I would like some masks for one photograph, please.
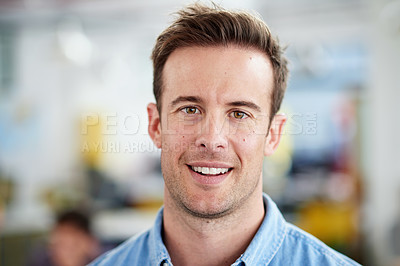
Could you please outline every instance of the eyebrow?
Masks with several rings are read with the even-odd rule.
[[[241,107],[247,107],[259,112],[261,112],[261,108],[256,104],[252,102],[248,101],[236,101],[228,103],[228,106]]]
[[[171,102],[170,106],[172,107],[182,102],[188,102],[201,103],[205,102],[200,98],[195,96],[180,96]],[[261,108],[256,104],[252,102],[248,101],[234,101],[227,104],[228,106],[237,107],[247,107],[259,112],[261,112]]]
[[[178,97],[170,103],[171,108],[172,107],[182,102],[188,102],[203,103],[203,100],[201,98],[194,96],[180,96]]]

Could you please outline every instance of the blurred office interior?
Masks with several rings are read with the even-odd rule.
[[[154,147],[147,133],[146,104],[154,100],[152,93],[152,65],[149,57],[156,38],[173,18],[172,13],[190,1],[176,0],[118,1],[100,0],[0,0],[0,265],[26,265],[37,243],[45,242],[59,212],[69,209],[81,209],[91,215],[94,233],[104,246],[112,246],[151,226],[156,212],[162,204],[163,184],[159,162],[160,151]],[[319,1],[314,0],[250,1],[220,0],[215,2],[225,7],[257,11],[285,46],[290,63],[291,77],[282,109],[289,117],[283,140],[276,154],[264,160],[264,189],[278,204],[287,219],[364,265],[400,265],[400,130],[398,102],[400,97],[400,0],[341,0]]]

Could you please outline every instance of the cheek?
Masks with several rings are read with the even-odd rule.
[[[231,136],[231,143],[235,146],[235,150],[239,153],[243,155],[244,156],[248,156],[251,158],[253,158],[259,154],[263,154],[264,146],[266,138],[263,135],[252,132],[253,133],[241,134],[236,134]]]
[[[190,148],[191,143],[193,143],[193,138],[194,134],[192,134],[189,132],[182,131],[171,128],[168,132],[164,132],[162,135],[162,152],[166,154],[171,158],[179,157],[179,156]]]

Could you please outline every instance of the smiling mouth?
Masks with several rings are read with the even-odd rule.
[[[188,165],[191,170],[199,174],[209,176],[216,176],[225,174],[233,169],[234,168],[222,168],[204,167],[199,167]]]

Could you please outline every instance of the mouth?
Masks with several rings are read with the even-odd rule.
[[[233,168],[225,167],[221,167],[213,166],[215,167],[207,166],[199,166],[187,165],[192,176],[196,183],[203,185],[216,185],[224,181],[229,175]]]
[[[190,168],[195,172],[202,175],[212,175],[210,176],[222,175],[232,170],[234,168],[219,168],[209,167],[191,166],[189,165]]]

